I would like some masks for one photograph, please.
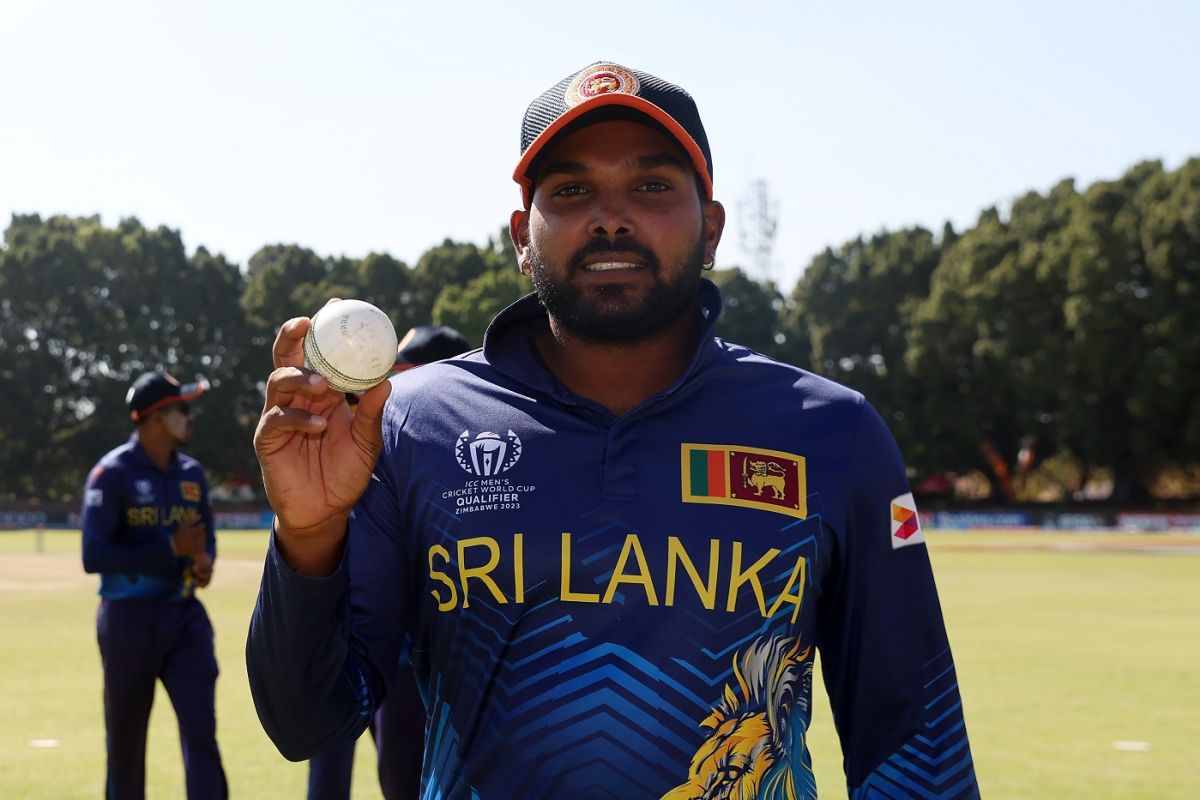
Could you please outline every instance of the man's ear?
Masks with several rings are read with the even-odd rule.
[[[518,264],[523,274],[527,275],[531,273],[529,234],[529,210],[517,210],[511,213],[509,231],[518,259]]]
[[[704,245],[705,261],[711,263],[715,258],[716,253],[722,234],[726,219],[725,211],[721,203],[714,201],[706,201],[703,206],[702,212],[705,222],[705,240]]]

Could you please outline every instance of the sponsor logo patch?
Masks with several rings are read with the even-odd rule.
[[[683,443],[681,447],[682,501],[686,503],[705,503],[737,506],[770,511],[803,519],[808,516],[807,507],[805,460],[803,456],[774,450],[756,449],[727,445]]]
[[[89,489],[85,491],[84,504],[85,507],[99,507],[103,505],[103,491],[99,489]]]
[[[913,494],[911,492],[894,498],[890,503],[891,537],[892,548],[896,549],[925,542],[924,534],[922,529]]]
[[[181,481],[180,486],[181,496],[185,501],[194,502],[199,502],[201,499],[201,488],[199,482]]]

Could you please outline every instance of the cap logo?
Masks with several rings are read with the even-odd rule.
[[[573,107],[603,94],[621,93],[635,95],[639,93],[640,85],[636,77],[627,70],[612,64],[600,64],[588,68],[577,75],[568,87],[565,96],[565,101],[568,106]]]

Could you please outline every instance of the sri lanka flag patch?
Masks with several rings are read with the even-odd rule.
[[[807,503],[805,461],[803,456],[780,451],[725,445],[682,443],[681,447],[682,501],[686,503],[705,503],[738,506],[775,512],[803,519],[807,517]]]
[[[201,488],[199,482],[181,481],[180,486],[181,495],[185,501],[194,502],[199,502],[201,499]]]
[[[910,492],[893,499],[890,504],[891,532],[891,538],[892,550],[907,546],[925,542],[924,533],[922,529],[913,494]]]

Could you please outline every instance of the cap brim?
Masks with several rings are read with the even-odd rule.
[[[142,420],[152,413],[172,404],[192,400],[206,392],[210,387],[209,382],[203,378],[196,382],[180,385],[180,395],[164,398],[140,410],[131,410],[130,417],[135,422]]]
[[[687,153],[695,170],[700,176],[706,191],[706,199],[711,200],[713,196],[712,180],[704,153],[683,127],[670,115],[656,105],[638,96],[624,93],[614,92],[596,96],[567,110],[536,137],[523,154],[514,171],[513,178],[520,185],[525,208],[531,208],[535,180],[527,174],[530,167],[541,152],[565,127],[586,114],[600,108],[617,105],[631,108],[644,114],[667,130],[679,143]]]
[[[209,381],[202,379],[193,383],[180,385],[180,394],[178,398],[179,401],[189,401],[205,393],[210,387]]]

